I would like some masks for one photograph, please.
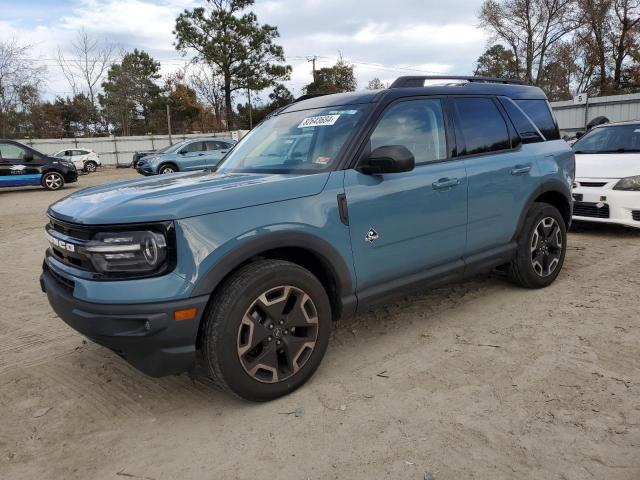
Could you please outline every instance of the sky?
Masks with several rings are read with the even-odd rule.
[[[333,65],[340,54],[354,65],[360,90],[375,76],[387,83],[402,75],[439,74],[471,74],[476,61],[486,47],[489,39],[486,33],[477,27],[477,15],[482,0],[256,0],[252,10],[257,14],[259,22],[278,26],[280,36],[278,43],[283,46],[288,64],[293,67],[291,80],[285,83],[296,96],[301,94],[302,87],[311,81],[311,63],[306,59],[317,55],[317,68]],[[48,69],[43,97],[48,99],[72,93],[55,60],[59,48],[65,51],[81,27],[92,36],[116,44],[119,51],[129,51],[136,48],[145,50],[162,63],[162,73],[166,75],[182,67],[189,59],[175,50],[172,31],[178,14],[187,9],[202,5],[205,1],[175,0],[0,0],[0,41],[14,38],[23,44],[32,45],[31,58]]]

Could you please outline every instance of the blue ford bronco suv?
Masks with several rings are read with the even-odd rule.
[[[562,268],[572,210],[571,188],[574,175],[574,155],[560,133],[542,90],[504,80],[470,77],[401,77],[386,90],[318,96],[297,101],[275,112],[252,131],[229,153],[216,172],[187,172],[91,187],[51,204],[46,232],[49,243],[40,283],[57,315],[76,330],[119,354],[140,370],[154,376],[189,371],[199,358],[215,382],[224,389],[254,402],[269,400],[291,392],[310,378],[324,356],[334,320],[362,311],[393,296],[497,268],[522,287],[541,288],[552,284]]]

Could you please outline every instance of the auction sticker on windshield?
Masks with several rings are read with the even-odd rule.
[[[298,128],[312,127],[319,126],[329,126],[334,125],[340,116],[338,113],[334,115],[325,115],[321,116],[309,117],[305,118],[298,126]]]

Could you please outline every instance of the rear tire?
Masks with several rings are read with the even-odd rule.
[[[566,253],[567,239],[565,220],[557,208],[549,204],[535,202],[527,214],[518,241],[516,257],[509,266],[508,275],[512,282],[526,288],[543,288],[553,283],[561,271]]]
[[[293,263],[279,260],[261,260],[243,267],[226,280],[212,298],[204,319],[202,346],[205,362],[213,381],[225,390],[245,399],[253,401],[267,401],[290,393],[301,386],[312,376],[324,356],[329,340],[332,320],[330,303],[322,285],[315,276],[305,269]]]
[[[84,163],[84,168],[83,168],[86,173],[92,173],[96,171],[97,169],[97,163],[93,161],[88,161]]]
[[[54,191],[62,189],[64,186],[64,177],[60,173],[55,171],[51,171],[43,175],[41,182],[42,186],[47,190]]]

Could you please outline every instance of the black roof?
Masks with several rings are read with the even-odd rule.
[[[311,98],[301,99],[283,108],[279,113],[336,106],[361,104],[377,102],[384,98],[397,98],[410,96],[433,95],[497,95],[506,96],[515,99],[535,99],[546,100],[546,96],[540,88],[522,84],[518,81],[503,79],[498,79],[479,77],[401,77],[394,82],[391,88],[378,90],[354,92],[315,96]],[[416,85],[416,81],[424,81],[425,79],[452,80],[467,80],[463,83],[420,86],[403,86],[406,85]]]

